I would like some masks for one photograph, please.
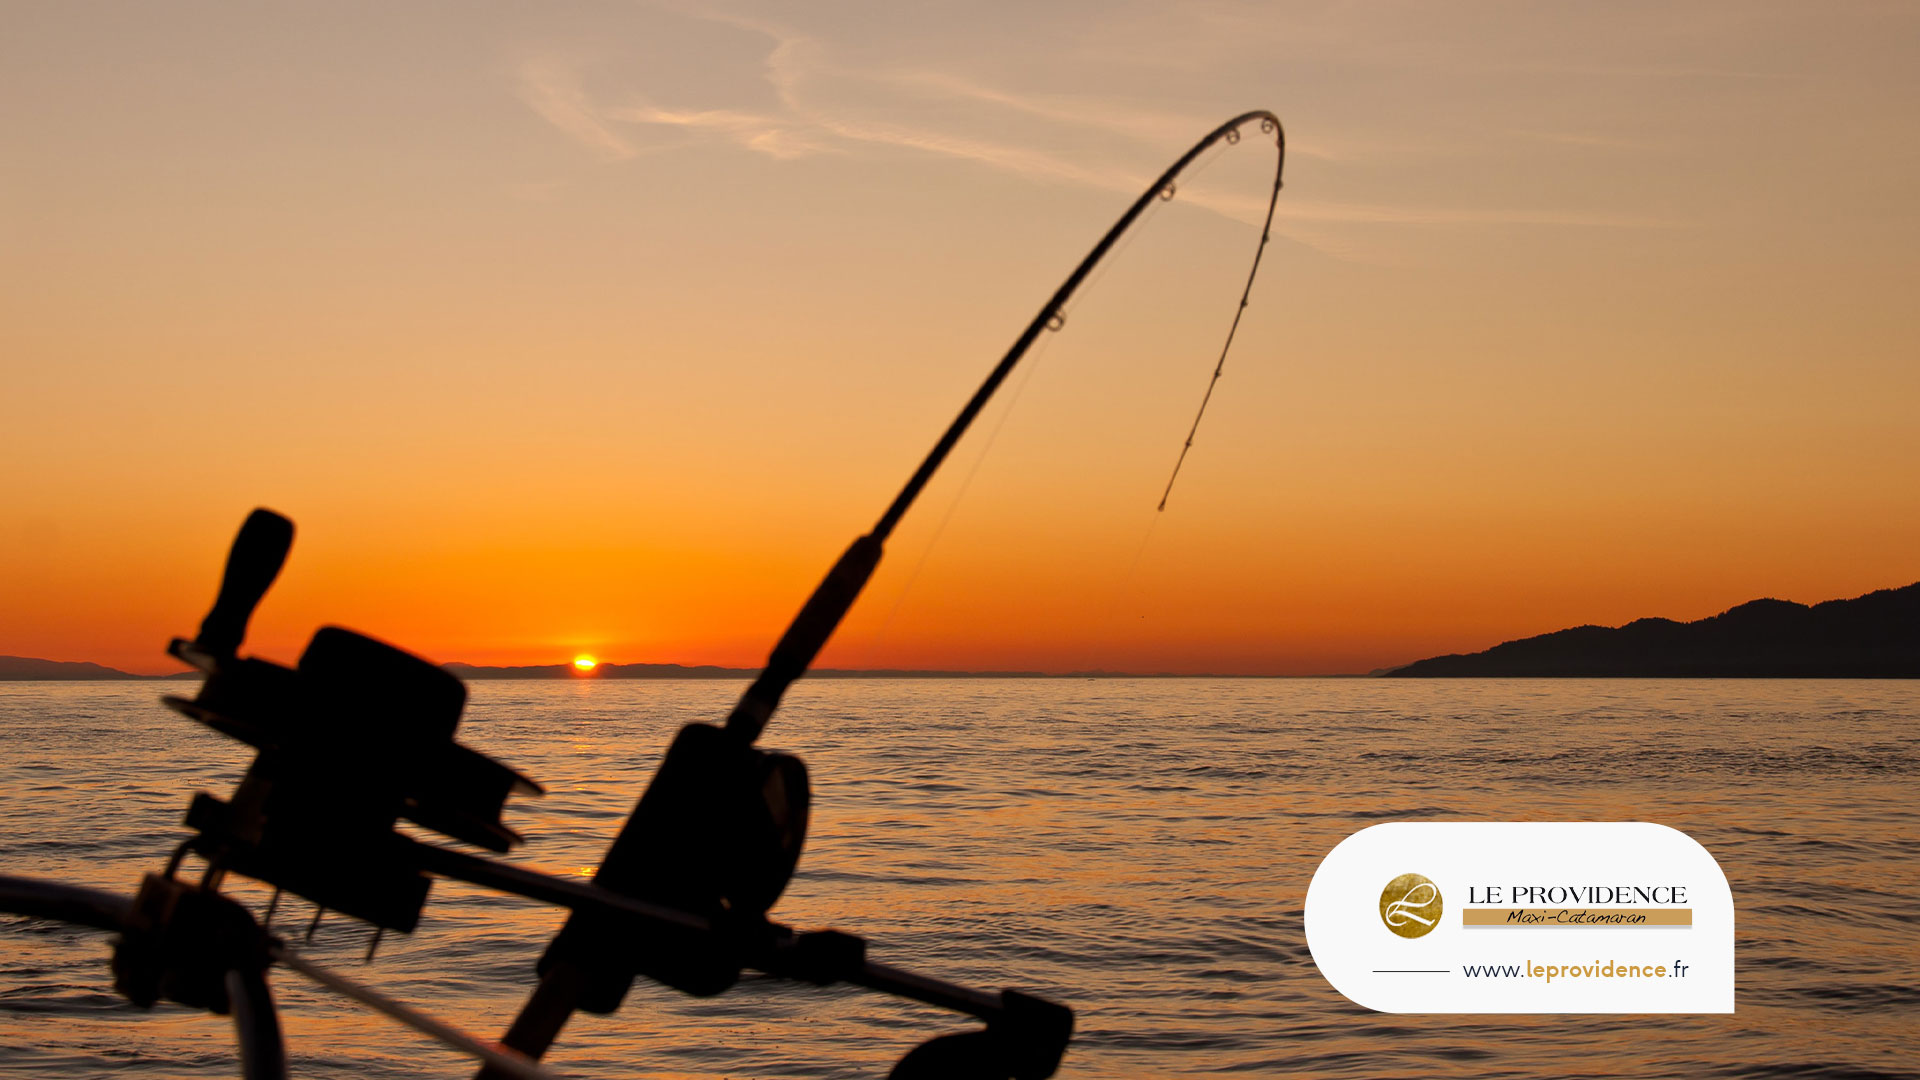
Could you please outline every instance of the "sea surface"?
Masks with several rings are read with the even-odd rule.
[[[1569,1077],[1915,1078],[1920,1065],[1920,681],[1132,680],[819,681],[797,685],[764,742],[805,756],[815,781],[813,832],[798,875],[773,914],[799,927],[836,927],[867,936],[873,958],[983,988],[1021,987],[1074,1005],[1080,1020],[1060,1076]],[[1381,821],[1436,819],[1657,821],[1686,831],[1714,852],[1731,883],[1738,913],[1735,1015],[1491,1017],[1375,1014],[1346,1001],[1316,973],[1302,934],[1303,895],[1319,858],[1348,833]],[[161,708],[152,683],[0,683],[0,873],[53,877],[126,892],[167,857],[192,791],[229,792],[249,753]],[[879,1077],[917,1041],[967,1026],[960,1018],[851,987],[819,988],[750,976],[722,997],[698,1001],[643,982],[618,1015],[577,1017],[548,1061],[576,1077]],[[530,838],[516,859],[558,873],[590,873],[679,725],[722,717],[740,687],[727,681],[476,682],[460,738],[543,781],[546,798],[514,801],[507,818]],[[229,1022],[174,1006],[138,1011],[112,994],[106,935],[0,914],[0,1077],[235,1076]],[[370,932],[337,915],[321,923],[308,953],[459,1026],[496,1038],[530,987],[533,961],[561,918],[553,909],[439,881],[417,934],[386,937],[374,962],[361,965]],[[470,1077],[465,1060],[284,970],[273,974],[296,1077]],[[275,925],[298,939],[312,907],[289,899]],[[266,890],[241,882],[234,893],[261,911]]]

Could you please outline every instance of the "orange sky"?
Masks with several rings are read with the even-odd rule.
[[[1008,401],[990,411],[896,536],[881,572],[822,662],[835,666],[1352,673],[1578,623],[1699,617],[1762,594],[1812,602],[1920,580],[1920,377],[1911,299],[1920,240],[1920,12],[1904,4],[1121,4],[702,8],[636,5],[369,5],[268,13],[243,5],[37,5],[11,13],[0,56],[0,652],[168,671],[163,642],[198,625],[233,530],[252,505],[274,506],[300,525],[291,564],[257,620],[251,647],[290,660],[318,623],[345,623],[444,661],[554,663],[584,650],[609,660],[754,665],[833,556],[873,520],[977,380],[1140,184],[1221,118],[1264,106],[1286,119],[1292,151],[1273,244],[1226,377],[1166,514],[1152,510],[1231,313],[1270,159],[1246,141],[1159,211],[1053,338],[961,500],[955,498]]]

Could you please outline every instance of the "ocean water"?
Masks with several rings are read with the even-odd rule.
[[[1920,1078],[1920,681],[1324,680],[822,681],[798,685],[764,742],[805,756],[815,779],[813,831],[800,871],[774,916],[800,927],[834,926],[868,937],[871,957],[979,987],[1029,989],[1075,1006],[1079,1029],[1059,1075],[1070,1078],[1186,1076]],[[1346,1001],[1317,975],[1303,938],[1302,901],[1317,860],[1346,834],[1383,820],[1651,820],[1684,829],[1714,852],[1732,884],[1738,915],[1735,1015],[1466,1017],[1374,1014]],[[0,684],[0,870],[128,891],[169,852],[191,791],[229,791],[248,753],[159,707],[155,683]],[[643,982],[614,1017],[578,1016],[547,1060],[578,1077],[879,1077],[917,1041],[967,1026],[961,1018],[854,988],[818,988],[751,976],[721,997],[697,1001]],[[549,796],[513,803],[508,820],[530,837],[515,859],[558,873],[590,873],[678,726],[721,717],[740,687],[729,682],[477,682],[460,737],[543,781]],[[169,1078],[234,1075],[228,1021],[172,1006],[138,1011],[112,995],[106,935],[0,915],[0,1076]],[[531,965],[561,914],[527,902],[440,881],[417,934],[387,937],[373,963],[361,965],[369,931],[338,916],[322,922],[308,953],[471,1031],[496,1038],[531,986]],[[284,970],[273,974],[296,1077],[465,1077],[465,1060]],[[276,925],[297,934],[312,909],[288,900]],[[267,893],[243,882],[234,893],[261,908]]]

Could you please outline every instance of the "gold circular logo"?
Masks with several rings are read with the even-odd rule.
[[[1379,907],[1381,920],[1392,933],[1405,938],[1419,938],[1432,931],[1439,923],[1442,913],[1442,899],[1439,889],[1430,879],[1416,873],[1405,873],[1391,880],[1381,892]]]

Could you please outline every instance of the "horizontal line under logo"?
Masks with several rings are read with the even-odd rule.
[[[1539,927],[1628,926],[1690,927],[1692,923],[1692,908],[1623,908],[1571,907],[1567,908],[1467,908],[1462,911],[1462,925],[1469,927]]]

